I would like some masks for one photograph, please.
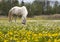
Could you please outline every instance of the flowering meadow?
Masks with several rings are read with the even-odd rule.
[[[25,25],[23,25],[19,22],[15,22],[17,23],[13,22],[9,23],[10,22],[4,21],[0,21],[0,42],[60,42],[60,21],[58,20],[40,20],[32,21],[34,20],[30,21],[27,21],[27,24]]]

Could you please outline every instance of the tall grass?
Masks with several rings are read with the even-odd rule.
[[[0,42],[60,42],[60,20],[27,20],[27,24],[26,25],[22,25],[20,21],[18,19],[16,23],[15,22],[9,23],[8,20],[1,20],[0,23]]]

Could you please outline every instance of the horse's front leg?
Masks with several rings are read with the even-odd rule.
[[[9,22],[12,22],[12,14],[9,14],[8,16]]]

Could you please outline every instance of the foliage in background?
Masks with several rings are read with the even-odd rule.
[[[56,14],[60,14],[60,10],[59,12],[60,8],[60,5],[58,1],[55,1],[55,3],[52,8],[52,5],[49,4],[51,4],[50,1],[46,1],[46,2],[44,1],[40,2],[42,1],[36,0],[32,3],[24,3],[22,0],[21,5],[20,3],[19,5],[17,0],[11,2],[10,0],[5,1],[6,0],[3,0],[3,2],[0,3],[0,12],[2,11],[2,13],[0,13],[2,16],[3,15],[8,15],[8,11],[14,6],[23,6],[23,3],[27,8],[29,13],[28,16],[43,15],[47,15]]]
[[[12,1],[12,2],[10,0],[7,0],[8,1],[4,0],[0,3],[0,10],[2,10],[2,12],[1,15],[8,15],[8,12],[12,7],[18,5],[18,1],[17,0],[16,1]],[[13,2],[13,3],[12,2]]]

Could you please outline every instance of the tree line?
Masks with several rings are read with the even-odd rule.
[[[28,12],[28,16],[43,15],[49,15],[56,14],[60,14],[60,5],[58,1],[53,2],[54,4],[53,6],[52,3],[49,1],[42,1],[36,0],[32,3],[24,3],[24,1],[22,0],[20,4],[19,4],[18,0],[12,0],[14,1],[10,0],[2,0],[4,1],[0,2],[0,15],[8,15],[8,11],[14,6],[21,6],[25,5],[27,7],[29,14]]]

